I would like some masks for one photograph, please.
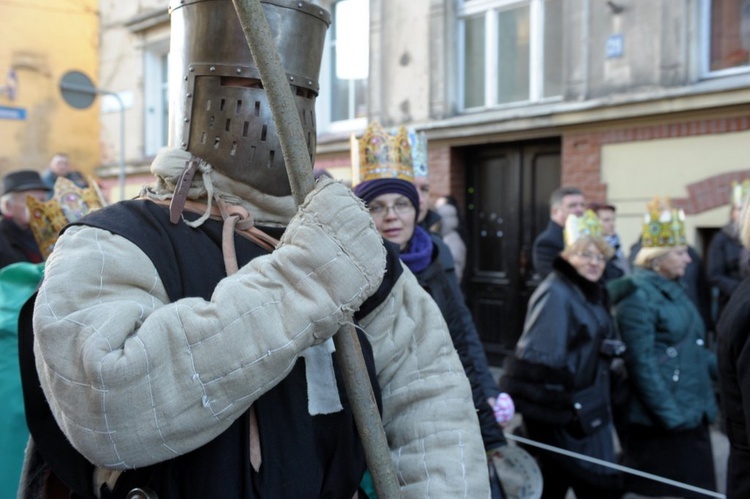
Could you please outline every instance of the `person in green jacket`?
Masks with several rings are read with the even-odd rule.
[[[705,346],[705,326],[698,311],[686,294],[680,279],[691,260],[687,252],[683,211],[674,210],[657,200],[651,203],[642,234],[643,244],[635,260],[636,269],[632,275],[613,281],[609,286],[617,326],[626,346],[625,363],[633,391],[624,409],[624,424],[620,429],[624,465],[709,490],[717,490],[708,424],[717,416],[717,406],[711,380],[716,377],[716,358]],[[626,490],[649,496],[705,497],[656,481],[630,475],[626,480]]]
[[[29,433],[26,423],[19,368],[18,353],[18,324],[19,312],[24,303],[34,292],[42,276],[44,263],[17,262],[0,269],[0,396],[5,404],[0,412],[0,460],[4,465],[0,467],[0,497],[6,498],[15,497],[18,489],[24,455]]]

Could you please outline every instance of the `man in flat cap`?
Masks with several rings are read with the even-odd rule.
[[[50,189],[42,181],[39,172],[32,170],[20,170],[7,173],[3,178],[3,194],[0,198],[0,211],[3,215],[0,221],[0,268],[19,262],[25,262],[38,263],[42,261],[42,257],[29,225],[29,213],[26,206],[26,196],[32,196],[44,202]]]

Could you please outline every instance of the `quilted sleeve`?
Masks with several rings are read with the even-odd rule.
[[[166,460],[199,447],[219,435],[257,399],[286,376],[302,351],[336,333],[340,324],[379,286],[385,263],[384,250],[368,212],[344,185],[323,182],[315,190],[289,225],[280,248],[270,255],[256,258],[233,275],[220,280],[210,300],[186,298],[170,303],[152,262],[133,243],[101,229],[73,227],[63,234],[49,260],[34,311],[35,352],[40,381],[57,422],[75,448],[96,465],[117,469],[144,466]]]
[[[469,384],[439,309],[429,295],[420,287],[412,273],[405,269],[385,302],[359,322],[373,347],[383,402],[383,421],[404,498],[450,497],[455,498],[480,498],[489,496],[489,482],[485,453]]]

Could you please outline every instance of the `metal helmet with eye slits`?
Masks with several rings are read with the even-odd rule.
[[[171,0],[169,9],[171,18],[170,63],[170,146],[184,149],[208,162],[220,173],[271,196],[287,196],[291,192],[280,144],[266,94],[261,84],[259,72],[253,60],[232,0]],[[260,0],[292,91],[306,138],[309,154],[314,159],[316,144],[315,102],[319,87],[318,78],[326,32],[330,23],[330,14],[317,5],[299,0]]]

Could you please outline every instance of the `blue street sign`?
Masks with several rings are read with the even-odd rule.
[[[605,49],[606,57],[607,59],[618,58],[622,57],[624,52],[624,36],[621,34],[616,34],[614,35],[610,35],[607,39]]]
[[[0,106],[0,120],[4,119],[7,120],[26,120],[26,109],[13,107]]]

